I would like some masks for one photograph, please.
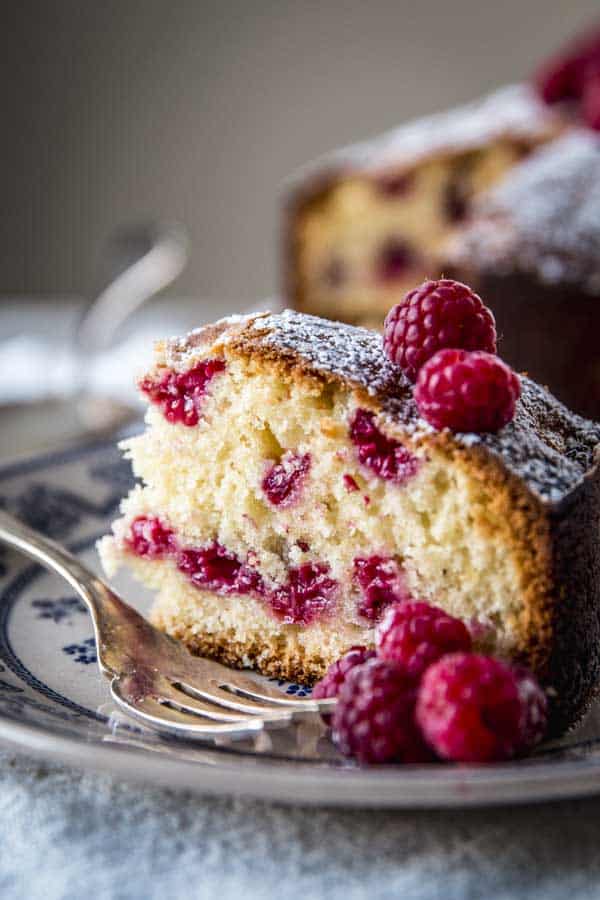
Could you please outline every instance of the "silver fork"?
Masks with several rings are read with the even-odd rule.
[[[239,672],[213,661],[194,656],[180,643],[155,628],[67,550],[0,510],[0,541],[19,550],[65,579],[80,596],[92,616],[99,668],[110,680],[110,689],[113,699],[125,712],[153,729],[188,739],[207,740],[246,737],[267,728],[287,726],[303,715],[331,711],[336,701],[292,698]]]

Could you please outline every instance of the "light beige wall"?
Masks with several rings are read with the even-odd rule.
[[[600,11],[597,0],[409,0],[313,0],[195,0],[23,0],[13,5],[2,34],[3,151],[0,172],[0,292],[83,291],[97,244],[113,225],[148,215],[176,217],[188,225],[193,239],[193,261],[178,286],[179,292],[228,298],[230,307],[274,290],[278,185],[290,170],[323,150],[391,126],[406,117],[468,99],[498,83],[524,77],[538,58]]]

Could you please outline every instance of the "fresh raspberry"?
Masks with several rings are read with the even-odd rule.
[[[339,659],[330,665],[324,677],[314,685],[312,697],[319,699],[332,698],[337,696],[348,675],[356,666],[361,665],[368,660],[375,657],[375,651],[362,646],[353,646]]]
[[[376,632],[376,643],[378,656],[400,665],[415,679],[419,678],[428,667],[446,654],[461,651],[470,651],[472,644],[469,632],[462,621],[447,614],[441,609],[423,602],[411,602],[390,606]]]
[[[516,402],[520,395],[520,381],[517,375],[497,357],[484,352],[468,352],[463,350],[445,349],[437,352],[420,370],[414,394],[420,415],[436,429],[448,428],[456,432],[496,432],[514,418]]]
[[[426,281],[419,287],[409,292],[402,301],[391,309],[385,320],[383,341],[386,355],[402,369],[411,380],[415,381],[419,370],[438,350],[448,348],[496,352],[496,333],[494,317],[477,294],[464,284],[448,279]]]
[[[550,104],[565,100],[577,100],[581,98],[587,78],[594,69],[600,59],[600,30],[596,29],[573,41],[561,52],[540,67],[534,79],[538,93],[545,102]]]
[[[424,743],[415,722],[414,714],[417,688],[415,682],[399,667],[386,661],[375,658],[353,668],[340,690],[332,718],[333,740],[344,755],[351,756],[364,763],[419,762],[431,759],[431,755]]]
[[[427,741],[439,756],[457,762],[487,762],[508,759],[532,746],[532,741],[538,740],[542,730],[537,716],[543,711],[532,675],[527,679],[504,663],[492,657],[470,653],[456,653],[444,657],[426,671],[420,685],[416,709],[416,719]]]
[[[164,557],[176,551],[177,547],[174,531],[156,516],[141,516],[135,518],[131,523],[128,534],[125,539],[125,544],[130,551],[140,557],[155,559]]]
[[[521,725],[521,740],[517,749],[517,755],[524,755],[544,739],[548,722],[548,702],[547,697],[533,674],[527,669],[523,667],[515,667],[513,670],[518,682],[518,688],[523,710]]]
[[[594,75],[587,78],[583,88],[582,103],[581,107],[583,119],[589,127],[600,132],[600,71],[596,71]]]
[[[581,64],[577,58],[559,56],[540,67],[534,78],[536,89],[541,98],[549,105],[563,100],[575,99],[580,96]]]

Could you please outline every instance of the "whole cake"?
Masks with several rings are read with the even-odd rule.
[[[297,173],[288,187],[284,207],[282,260],[285,298],[291,306],[304,312],[380,328],[386,313],[409,288],[441,271],[440,258],[450,237],[468,219],[473,199],[502,180],[511,169],[538,147],[559,134],[567,123],[563,112],[549,108],[528,85],[513,85],[497,91],[471,104],[412,122],[371,141],[333,152]]]
[[[303,311],[381,329],[385,313],[422,279],[450,275],[469,280],[490,299],[497,316],[503,357],[518,369],[524,368],[578,413],[600,419],[600,363],[594,339],[598,326],[600,216],[597,191],[600,119],[600,27],[591,27],[539,67],[530,83],[504,88],[473,104],[410,123],[376,139],[328,155],[293,178],[284,206],[282,269],[286,303]]]
[[[552,387],[561,400],[582,414],[600,419],[600,357],[597,338],[600,328],[600,135],[590,130],[574,129],[530,157],[503,182],[474,205],[470,221],[449,244],[443,264],[444,271],[474,285],[492,305],[502,340],[502,354],[519,370],[525,369],[536,379]]]
[[[141,484],[125,499],[113,534],[100,541],[101,558],[109,576],[122,564],[158,593],[152,620],[192,650],[238,666],[252,665],[264,673],[311,683],[352,645],[373,645],[375,625],[388,605],[410,599],[431,602],[466,622],[480,646],[529,666],[552,693],[554,732],[573,722],[591,700],[600,669],[600,557],[597,538],[600,521],[600,484],[594,452],[600,437],[600,427],[571,413],[543,389],[524,377],[514,419],[495,434],[460,434],[432,429],[419,415],[409,380],[384,354],[379,333],[288,311],[229,318],[157,346],[155,366],[139,383],[149,402],[146,432],[123,444]]]

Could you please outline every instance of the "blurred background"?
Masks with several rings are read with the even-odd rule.
[[[2,249],[0,253],[0,291],[5,295],[79,295],[88,290],[96,254],[104,237],[117,225],[146,217],[176,219],[186,224],[192,241],[189,265],[172,290],[181,295],[220,301],[220,309],[233,309],[274,292],[277,281],[276,235],[280,186],[288,172],[323,151],[393,126],[407,117],[432,111],[475,97],[495,85],[525,77],[537,62],[599,13],[598,0],[505,0],[497,4],[468,0],[341,0],[334,2],[303,0],[22,0],[4,7],[2,34],[3,149],[0,170]]]

